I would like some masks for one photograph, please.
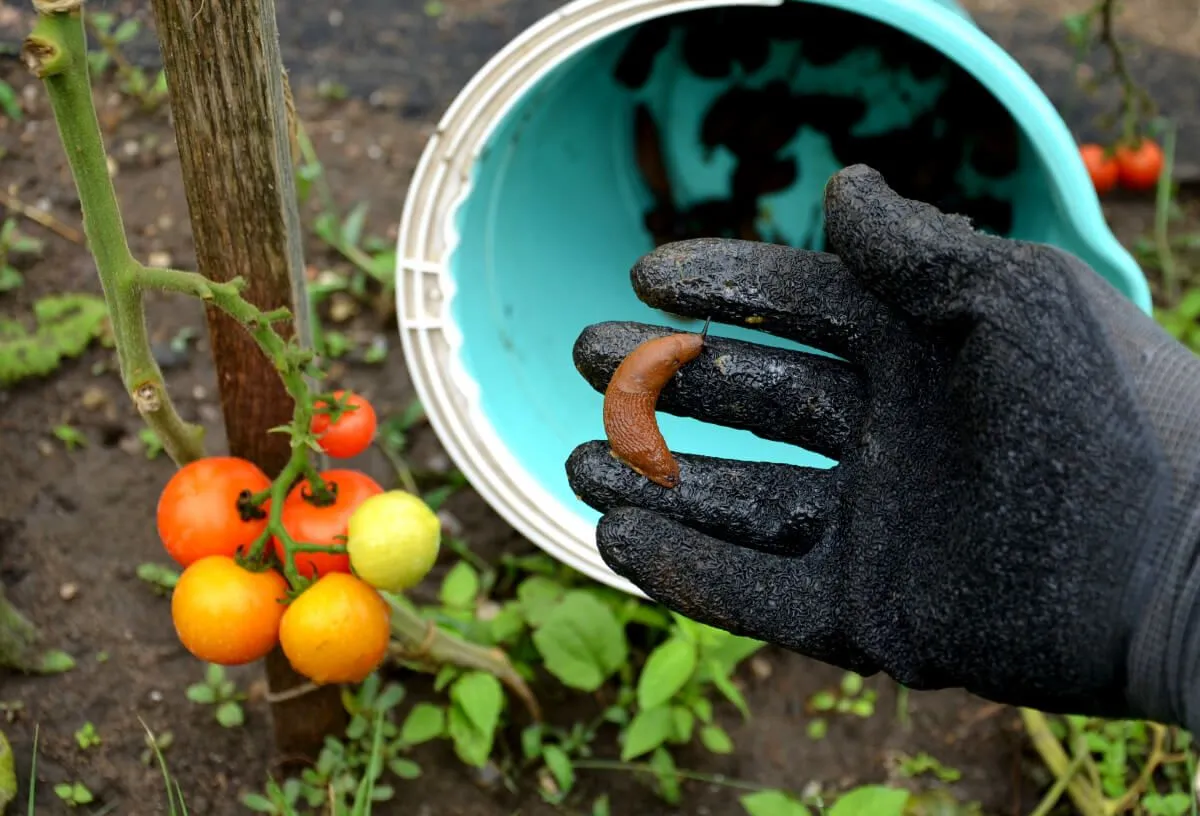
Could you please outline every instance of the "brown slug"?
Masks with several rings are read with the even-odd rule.
[[[603,420],[606,433],[613,454],[637,473],[666,488],[674,488],[679,484],[680,474],[678,464],[670,452],[657,424],[656,405],[660,392],[680,368],[697,357],[701,352],[709,326],[709,319],[700,333],[677,333],[645,341],[626,356],[614,373],[604,395]]]

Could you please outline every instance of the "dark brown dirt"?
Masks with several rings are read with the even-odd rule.
[[[167,757],[196,815],[242,813],[238,794],[261,789],[273,762],[260,670],[251,666],[231,673],[251,693],[245,726],[227,731],[184,697],[184,688],[200,679],[204,668],[176,642],[166,601],[133,575],[138,563],[165,561],[154,530],[154,503],[173,466],[163,457],[148,461],[135,443],[140,423],[123,393],[109,351],[96,347],[48,378],[0,392],[0,469],[7,477],[0,499],[0,576],[14,601],[41,626],[50,644],[66,649],[79,660],[75,671],[41,679],[0,673],[0,703],[20,702],[24,708],[1,727],[14,743],[19,777],[28,779],[35,726],[39,729],[38,814],[70,813],[50,790],[57,782],[82,781],[98,796],[92,812],[151,814],[165,812],[159,770],[142,762],[141,716],[153,730],[175,735]],[[728,705],[720,709],[739,750],[727,758],[686,750],[677,758],[681,767],[800,790],[817,783],[829,789],[886,778],[890,752],[927,750],[964,772],[954,789],[963,799],[981,801],[987,814],[1026,813],[1034,801],[1015,712],[954,691],[910,695],[911,731],[895,715],[895,686],[880,676],[867,682],[881,691],[877,713],[867,721],[836,721],[822,742],[806,738],[803,703],[815,690],[838,682],[839,672],[794,655],[769,650],[739,677],[755,717],[745,724]],[[302,92],[299,104],[341,203],[370,202],[372,229],[384,236],[399,217],[405,186],[437,111],[410,120],[356,102],[326,103]],[[106,87],[98,93],[112,153],[119,165],[115,179],[136,255],[166,253],[176,267],[192,264],[187,214],[167,116],[124,118],[123,102]],[[4,65],[0,76],[20,90],[29,110],[27,123],[0,120],[0,171],[10,192],[78,228],[78,205],[44,94],[17,66]],[[524,778],[518,794],[486,788],[442,745],[417,752],[425,772],[418,783],[400,783],[402,805],[382,806],[377,813],[539,816],[556,812],[538,798],[535,779]],[[24,270],[27,285],[0,298],[0,315],[24,315],[37,298],[51,292],[100,290],[86,249],[26,221],[22,229],[47,241],[45,256]],[[211,363],[202,339],[166,369],[170,387],[186,417],[206,424],[215,453],[223,436]],[[403,409],[413,397],[393,331],[364,318],[355,324],[358,330],[384,333],[393,348],[382,366],[340,365],[333,381],[361,390],[386,415]],[[462,522],[465,538],[484,558],[531,548],[470,492],[455,497],[448,508]],[[636,777],[626,773],[582,773],[578,809],[606,791],[616,814],[669,812]],[[203,314],[194,304],[160,297],[151,303],[150,322],[155,338],[164,343],[186,326],[203,335]],[[728,788],[688,782],[682,813],[734,815],[742,812]],[[1152,218],[1146,201],[1124,201],[1109,206],[1114,226],[1127,244],[1144,233]],[[446,458],[426,428],[415,445],[418,467],[444,468]],[[86,432],[88,446],[68,453],[50,430],[67,421]],[[549,719],[567,725],[589,701],[550,702]],[[383,458],[372,454],[355,463],[388,486],[396,481]],[[90,720],[104,741],[86,752],[77,748],[72,734]],[[335,260],[314,243],[308,253],[314,266],[328,268]],[[415,693],[429,690],[426,677],[406,674],[401,678]]]

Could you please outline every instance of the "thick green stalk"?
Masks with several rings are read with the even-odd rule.
[[[174,407],[150,348],[145,322],[142,293],[135,275],[140,266],[132,256],[108,168],[106,153],[91,91],[81,4],[67,2],[35,3],[40,17],[24,44],[23,57],[33,73],[44,81],[62,142],[80,198],[84,230],[106,299],[123,382],[136,408],[178,466],[203,457],[203,429],[182,421]]]

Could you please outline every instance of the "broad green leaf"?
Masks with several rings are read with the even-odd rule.
[[[403,779],[410,780],[418,778],[421,774],[421,768],[417,763],[409,759],[402,757],[395,757],[388,764],[389,769],[397,776]]]
[[[190,685],[185,691],[187,699],[196,704],[210,704],[215,702],[215,693],[212,687],[201,683]]]
[[[695,722],[695,716],[692,711],[681,706],[676,705],[671,707],[672,714],[674,721],[674,737],[677,742],[684,743],[690,741],[693,733]]]
[[[625,731],[621,754],[621,761],[628,761],[656,749],[671,737],[674,732],[674,719],[671,708],[660,707],[639,712]]]
[[[490,738],[497,727],[504,699],[500,681],[490,673],[475,671],[462,675],[450,688],[450,696],[456,707],[461,709],[475,728]]]
[[[445,712],[441,707],[430,703],[422,702],[416,704],[406,718],[400,732],[400,740],[408,745],[416,745],[442,736],[445,730]]]
[[[739,801],[749,816],[811,816],[811,811],[804,805],[782,791],[776,790],[764,790],[742,796]]]
[[[750,715],[749,707],[741,693],[724,672],[721,666],[714,663],[710,663],[708,667],[711,679],[715,687],[734,705],[739,709],[745,719],[749,719]]]
[[[851,790],[839,798],[828,812],[828,816],[902,816],[910,795],[908,791],[880,785],[868,785]]]
[[[474,607],[480,587],[478,573],[467,561],[459,561],[448,573],[442,583],[440,594],[440,601],[447,607],[457,609],[469,609]]]
[[[227,701],[220,704],[216,710],[215,716],[219,724],[223,727],[228,728],[232,728],[240,726],[244,723],[244,712],[240,704],[234,701]]]
[[[624,631],[609,608],[586,591],[573,591],[566,594],[558,605],[554,607],[533,637],[534,644],[544,661],[546,669],[566,686],[588,692],[597,690],[627,659],[628,646]]]
[[[672,698],[686,683],[694,671],[697,663],[697,649],[695,643],[676,637],[672,637],[657,647],[649,656],[642,670],[637,684],[638,704],[643,710],[657,707]]]
[[[680,780],[675,763],[669,751],[665,747],[659,746],[651,757],[648,764],[654,769],[659,786],[659,793],[666,802],[673,806],[677,806],[682,798]]]
[[[453,742],[456,754],[465,764],[475,767],[482,767],[486,764],[492,748],[492,736],[481,733],[474,725],[460,707],[454,706],[449,710],[447,720],[447,731]]]
[[[562,749],[555,745],[546,745],[543,750],[542,757],[562,792],[567,794],[573,787],[575,779],[573,766],[568,756]]]
[[[561,584],[545,576],[535,575],[523,581],[517,589],[518,602],[526,621],[533,627],[540,626],[563,597],[566,590]]]
[[[732,752],[734,747],[732,741],[726,732],[719,725],[707,725],[700,730],[700,738],[703,745],[710,751],[717,754],[728,754]]]

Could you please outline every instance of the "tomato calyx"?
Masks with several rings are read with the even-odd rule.
[[[237,509],[239,517],[245,522],[258,521],[268,518],[268,514],[262,506],[271,494],[269,489],[256,495],[247,489],[243,489],[239,494],[237,500]]]
[[[337,482],[318,480],[318,486],[314,487],[314,481],[308,477],[300,486],[299,494],[305,502],[315,507],[326,507],[336,504],[338,497],[338,486]]]

